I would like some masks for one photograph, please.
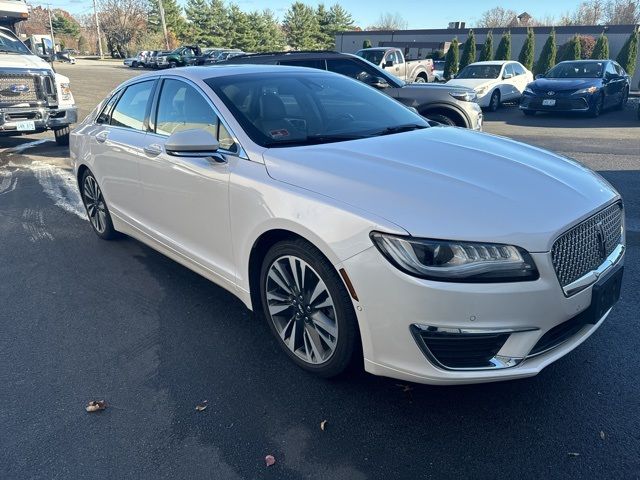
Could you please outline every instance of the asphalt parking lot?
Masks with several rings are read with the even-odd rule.
[[[294,366],[280,351],[266,324],[260,323],[232,295],[131,238],[107,243],[96,238],[85,218],[68,164],[68,149],[55,146],[52,134],[0,139],[0,385],[0,479],[49,478],[271,478],[278,479],[477,478],[640,478],[640,387],[636,365],[640,362],[638,311],[640,301],[640,124],[631,105],[623,112],[607,112],[599,118],[541,115],[526,118],[513,106],[486,115],[485,132],[515,138],[574,158],[597,170],[621,192],[626,204],[628,246],[622,298],[605,323],[586,343],[532,379],[492,384],[457,387],[410,385],[357,372],[330,381],[314,378]],[[114,63],[81,61],[76,65],[56,65],[57,70],[69,76],[82,118],[118,83],[141,72]],[[83,408],[89,400],[104,400],[110,405],[103,413],[87,414]],[[273,454],[277,464],[266,468],[263,457]],[[196,412],[195,405],[207,399],[207,410]]]

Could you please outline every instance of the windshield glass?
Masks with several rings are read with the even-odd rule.
[[[10,53],[27,54],[31,54],[28,48],[20,41],[15,37],[8,32],[4,31],[0,31],[0,53]]]
[[[565,62],[558,64],[548,71],[545,77],[548,78],[598,78],[602,77],[604,66],[604,62],[597,62]]]
[[[324,73],[303,73],[289,71],[285,73],[247,74],[208,79],[206,82],[221,99],[254,142],[265,147],[299,146],[352,140],[428,127],[426,120],[389,97],[357,81],[342,76]]]
[[[469,65],[464,68],[456,75],[455,79],[494,79],[499,77],[503,65],[494,65],[488,64],[486,65]]]
[[[380,65],[384,56],[386,52],[383,50],[378,50],[367,49],[361,50],[355,54],[367,60],[375,65]]]

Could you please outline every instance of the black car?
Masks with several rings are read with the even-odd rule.
[[[476,101],[476,95],[473,90],[463,87],[456,87],[431,83],[408,84],[358,56],[336,52],[318,51],[308,51],[306,52],[279,52],[236,56],[222,63],[231,64],[270,64],[316,68],[330,71],[351,77],[378,89],[409,107],[415,108],[421,115],[440,123],[452,126],[458,126],[478,130],[482,130],[482,112]]]
[[[617,62],[610,60],[581,60],[560,62],[543,75],[536,76],[536,80],[528,85],[524,91],[519,108],[527,115],[534,115],[537,111],[560,112],[585,112],[594,117],[599,116],[602,111],[611,107],[622,109],[627,101],[630,88],[630,78],[621,66]]]

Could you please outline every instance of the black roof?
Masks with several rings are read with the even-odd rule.
[[[307,58],[311,57],[322,58],[328,58],[344,56],[347,54],[329,50],[304,50],[300,51],[292,51],[268,52],[252,54],[245,54],[236,56],[228,61],[233,61],[245,59],[253,59],[274,60],[282,58]]]

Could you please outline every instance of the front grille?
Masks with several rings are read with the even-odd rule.
[[[553,245],[551,252],[553,264],[558,278],[563,288],[593,270],[597,269],[621,242],[623,215],[623,208],[619,202],[602,210],[560,236]]]
[[[15,74],[2,74],[0,77],[0,104],[8,104],[31,103],[39,100],[39,86],[36,77],[31,75]]]
[[[425,355],[446,368],[459,369],[489,368],[493,366],[491,361],[497,354],[509,337],[510,333],[494,333],[461,334],[438,331],[423,330],[412,325],[412,332],[419,346]]]

